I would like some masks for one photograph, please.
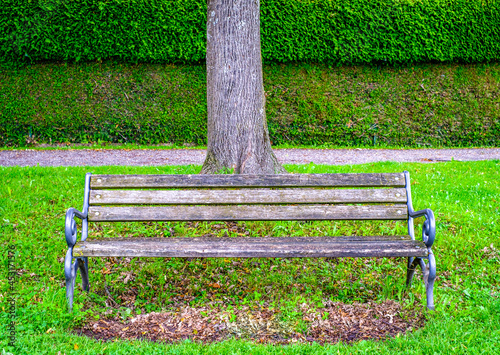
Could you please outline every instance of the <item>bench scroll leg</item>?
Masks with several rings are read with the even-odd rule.
[[[424,282],[426,287],[427,303],[427,308],[430,310],[435,310],[434,304],[433,293],[434,283],[436,276],[436,264],[434,255],[429,247],[428,263],[426,263],[422,260],[420,264],[422,268],[424,276]]]
[[[82,280],[82,289],[89,292],[88,262],[88,257],[81,258],[77,258],[73,262],[72,251],[71,247],[67,252],[65,260],[65,267],[66,291],[66,295],[68,303],[69,310],[71,311],[73,302],[76,277],[79,269],[81,274]]]
[[[73,261],[72,252],[72,247],[68,249],[66,254],[65,261],[64,269],[66,282],[66,295],[68,303],[68,307],[71,312],[72,309],[73,300],[74,294],[74,288],[78,266],[77,261]]]
[[[429,250],[428,260],[427,264],[422,258],[408,258],[408,262],[407,279],[406,286],[410,287],[416,269],[418,265],[421,267],[423,274],[423,279],[426,287],[427,307],[430,311],[435,309],[434,305],[433,294],[434,283],[436,276],[436,266],[434,254]]]

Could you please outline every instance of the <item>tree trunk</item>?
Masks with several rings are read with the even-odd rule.
[[[207,154],[201,173],[209,173],[230,172],[238,174],[254,173],[259,174],[271,174],[287,172],[277,160],[271,148],[265,112],[265,99],[263,85],[260,33],[260,0],[208,0],[207,33],[207,109],[208,113]]]

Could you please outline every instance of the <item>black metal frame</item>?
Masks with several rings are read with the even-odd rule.
[[[410,257],[408,258],[407,281],[406,280],[407,287],[410,287],[417,266],[420,265],[423,273],[423,278],[426,288],[427,304],[427,308],[434,311],[433,289],[436,276],[436,263],[434,255],[431,248],[434,242],[436,232],[434,212],[430,209],[426,209],[417,211],[413,210],[411,195],[411,185],[408,171],[404,171],[405,179],[405,185],[407,197],[408,216],[408,232],[413,241],[415,240],[415,236],[413,220],[419,217],[425,217],[425,221],[423,225],[422,236],[424,242],[428,250],[427,263],[424,258],[416,257],[418,258]]]
[[[65,259],[64,268],[66,283],[66,295],[68,302],[69,309],[71,312],[74,293],[75,280],[79,269],[82,277],[82,289],[89,292],[88,263],[88,257],[73,257],[73,248],[77,241],[77,224],[74,217],[76,217],[82,220],[81,240],[85,241],[88,235],[88,218],[87,220],[89,204],[90,184],[91,173],[87,173],[85,177],[84,204],[83,204],[82,213],[74,208],[69,208],[66,214],[65,223],[65,235],[68,248]]]

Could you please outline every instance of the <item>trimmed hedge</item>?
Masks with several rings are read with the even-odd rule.
[[[422,146],[468,147],[473,146],[500,146],[500,63],[467,65],[445,64],[403,68],[345,67],[331,69],[324,65],[273,64],[264,66],[264,83],[266,98],[266,111],[272,145],[292,145],[371,146],[376,145],[417,147]],[[0,146],[25,146],[35,143],[90,143],[97,142],[151,144],[166,143],[206,145],[206,70],[204,65],[146,65],[81,63],[77,64],[38,64],[18,70],[12,69],[0,71]]]
[[[262,54],[266,62],[302,61],[340,64],[441,62],[480,62],[500,60],[500,1],[493,0],[263,0],[261,4]],[[130,62],[169,63],[177,62],[194,63],[204,60],[206,44],[206,1],[192,0],[3,0],[0,9],[0,61],[11,63],[46,61],[92,61],[114,58]]]

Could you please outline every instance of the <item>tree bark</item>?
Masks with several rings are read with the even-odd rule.
[[[208,0],[207,33],[207,53],[206,57],[207,73],[207,109],[208,113],[207,154],[201,173],[211,174],[225,172],[240,174],[273,174],[286,172],[276,158],[271,148],[265,112],[265,98],[263,86],[260,32],[260,0]]]

